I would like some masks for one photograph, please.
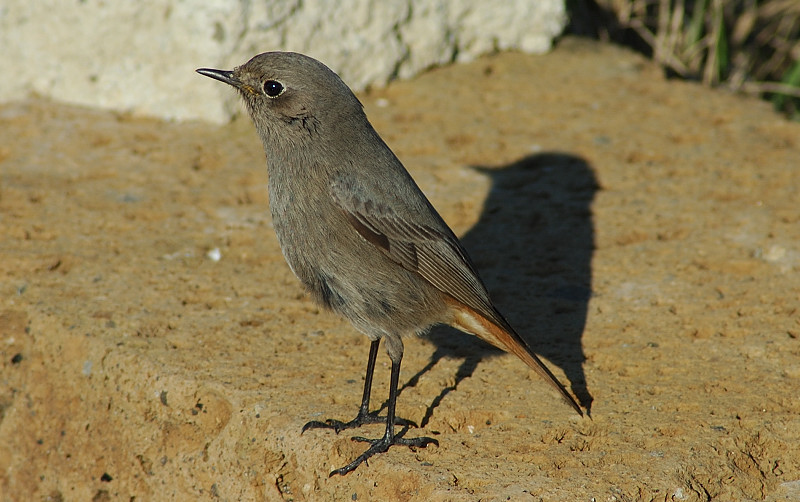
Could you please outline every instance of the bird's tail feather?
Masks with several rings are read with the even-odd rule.
[[[459,302],[453,306],[454,318],[452,325],[458,329],[475,335],[487,342],[505,351],[512,353],[518,357],[554,388],[562,397],[579,415],[583,416],[583,412],[575,400],[553,374],[510,326],[502,327],[497,324],[475,310]]]

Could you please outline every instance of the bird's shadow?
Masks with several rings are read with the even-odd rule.
[[[495,304],[533,350],[561,368],[569,381],[567,385],[590,416],[593,399],[587,387],[583,366],[585,359],[581,339],[586,321],[588,304],[591,294],[591,261],[594,245],[591,205],[598,186],[593,172],[585,160],[569,154],[551,152],[532,155],[500,168],[474,167],[491,179],[492,184],[479,221],[461,240],[474,262]],[[427,365],[408,380],[399,390],[412,386],[442,358],[462,358],[463,362],[457,371],[454,384],[444,389],[431,402],[419,426],[425,426],[443,399],[465,379],[470,377],[482,359],[503,353],[475,337],[462,334],[451,328],[439,327],[431,331],[429,338],[436,348]]]

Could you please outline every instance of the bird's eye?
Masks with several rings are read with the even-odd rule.
[[[275,80],[267,80],[264,84],[264,91],[267,96],[271,98],[275,98],[282,94],[285,89],[283,85],[279,82]]]

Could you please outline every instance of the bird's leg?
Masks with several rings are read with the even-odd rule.
[[[438,446],[438,441],[430,437],[406,438],[402,437],[408,429],[407,425],[396,435],[394,429],[396,420],[395,413],[402,352],[399,357],[392,359],[390,390],[386,422],[386,428],[384,436],[379,439],[370,439],[362,437],[352,437],[354,441],[367,442],[372,445],[355,460],[343,467],[332,471],[329,476],[336,474],[344,475],[356,469],[361,463],[365,463],[368,459],[376,454],[386,452],[391,445],[405,445],[411,448],[424,447],[431,443]]]
[[[332,429],[338,434],[342,430],[359,427],[365,424],[385,423],[384,417],[379,417],[377,411],[370,414],[369,407],[372,383],[375,365],[379,347],[380,339],[377,339],[371,342],[362,400],[357,416],[353,420],[346,422],[327,418],[324,422],[320,421],[311,421],[305,424],[301,433],[309,429],[321,428]],[[409,421],[401,420],[402,425],[416,425]]]

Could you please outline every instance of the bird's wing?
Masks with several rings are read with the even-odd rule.
[[[493,306],[485,288],[466,253],[453,233],[442,220],[415,185],[410,187],[414,193],[409,195],[418,203],[412,211],[402,197],[396,197],[389,201],[377,201],[375,195],[386,191],[373,191],[370,198],[354,178],[341,176],[331,183],[331,194],[335,203],[355,230],[366,240],[374,245],[396,263],[406,269],[419,275],[439,290],[475,310],[500,326],[511,328]]]

